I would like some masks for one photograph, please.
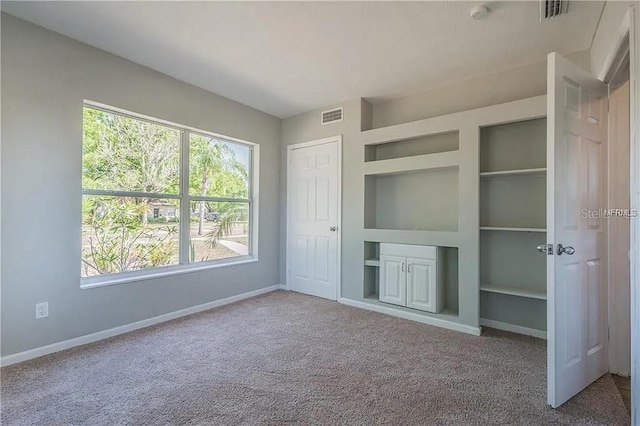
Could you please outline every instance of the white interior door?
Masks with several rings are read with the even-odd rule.
[[[607,361],[606,310],[607,302],[606,279],[606,231],[601,214],[606,200],[607,128],[607,86],[559,55],[553,53],[548,56],[548,138],[547,153],[548,181],[547,222],[549,242],[554,250],[548,257],[547,296],[548,360],[548,403],[553,407],[558,407],[608,371]]]
[[[338,230],[339,206],[339,141],[335,141],[308,146],[296,147],[290,150],[288,182],[288,242],[287,246],[288,266],[288,286],[292,290],[337,301],[338,290],[339,234]]]

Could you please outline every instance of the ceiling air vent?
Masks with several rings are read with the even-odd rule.
[[[321,112],[321,124],[323,125],[336,122],[339,122],[343,120],[343,108],[342,107],[330,110]]]
[[[568,0],[540,0],[540,19],[541,21],[553,18],[559,15],[564,14],[568,12]]]

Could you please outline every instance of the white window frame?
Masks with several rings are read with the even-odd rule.
[[[80,288],[86,289],[137,281],[146,280],[199,271],[250,263],[258,261],[259,161],[259,145],[255,143],[143,115],[85,99],[82,107],[91,108],[137,120],[141,120],[172,128],[180,131],[180,159],[179,190],[177,194],[136,192],[132,191],[82,189],[82,195],[96,195],[122,197],[141,197],[153,199],[172,199],[180,201],[179,214],[179,264],[80,278]],[[190,134],[197,134],[244,146],[250,148],[249,193],[249,198],[233,198],[193,196],[189,194],[189,164]],[[189,261],[190,219],[190,202],[203,200],[213,202],[236,202],[247,203],[249,207],[249,255],[191,263]]]

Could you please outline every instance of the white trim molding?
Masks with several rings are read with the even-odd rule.
[[[283,285],[279,284],[221,299],[176,311],[117,327],[74,338],[2,357],[0,363],[2,367],[22,362],[75,347],[95,342],[126,333],[182,317],[194,314],[267,293],[277,290],[283,289]]]
[[[640,209],[640,60],[640,5],[636,4],[629,9],[630,73],[630,101],[631,119],[630,123],[631,133],[630,145],[631,153],[630,187],[631,208]],[[637,218],[631,222],[631,248],[630,252],[631,270],[631,359],[632,416],[631,425],[640,425],[640,226],[639,219]]]
[[[535,329],[502,322],[488,319],[480,318],[480,325],[482,326],[496,329],[530,336],[546,340],[547,338],[547,333],[544,331]]]
[[[460,332],[477,336],[481,336],[481,328],[455,322],[443,319],[405,311],[391,307],[382,306],[375,304],[340,297],[337,302],[345,305],[389,315],[417,322]]]

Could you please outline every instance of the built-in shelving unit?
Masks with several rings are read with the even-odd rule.
[[[388,140],[381,138],[365,145],[364,154],[365,201],[364,216],[364,271],[363,302],[375,308],[442,321],[458,322],[458,248],[459,172],[460,166],[459,131],[452,131],[408,137],[394,137]],[[438,297],[441,303],[438,313],[426,312],[413,306],[400,306],[380,300],[380,256],[380,243],[393,243],[414,246],[436,246],[441,256],[438,261],[438,276],[443,284]]]
[[[354,183],[363,182],[363,227],[359,230],[364,248],[358,253],[363,293],[340,299],[345,304],[473,334],[479,334],[483,323],[500,329],[500,324],[514,324],[521,330],[529,328],[540,334],[545,330],[545,296],[544,257],[535,250],[536,245],[544,243],[546,238],[546,131],[544,118],[546,109],[546,96],[541,96],[373,129],[371,119],[364,122],[360,136],[362,150],[361,179]],[[435,311],[420,310],[415,303],[392,303],[403,298],[388,289],[403,288],[388,284],[397,282],[390,271],[398,268],[388,253],[381,257],[380,246],[385,244],[435,246],[438,254],[437,270],[444,274],[444,290],[440,289],[436,299],[446,303]],[[415,278],[413,288],[421,288]],[[391,275],[380,280],[383,273]]]
[[[509,330],[530,330],[529,334],[543,336],[546,329],[546,256],[536,251],[537,246],[546,242],[546,119],[542,118],[486,127],[481,130],[480,150],[480,234],[480,316],[485,323]]]

